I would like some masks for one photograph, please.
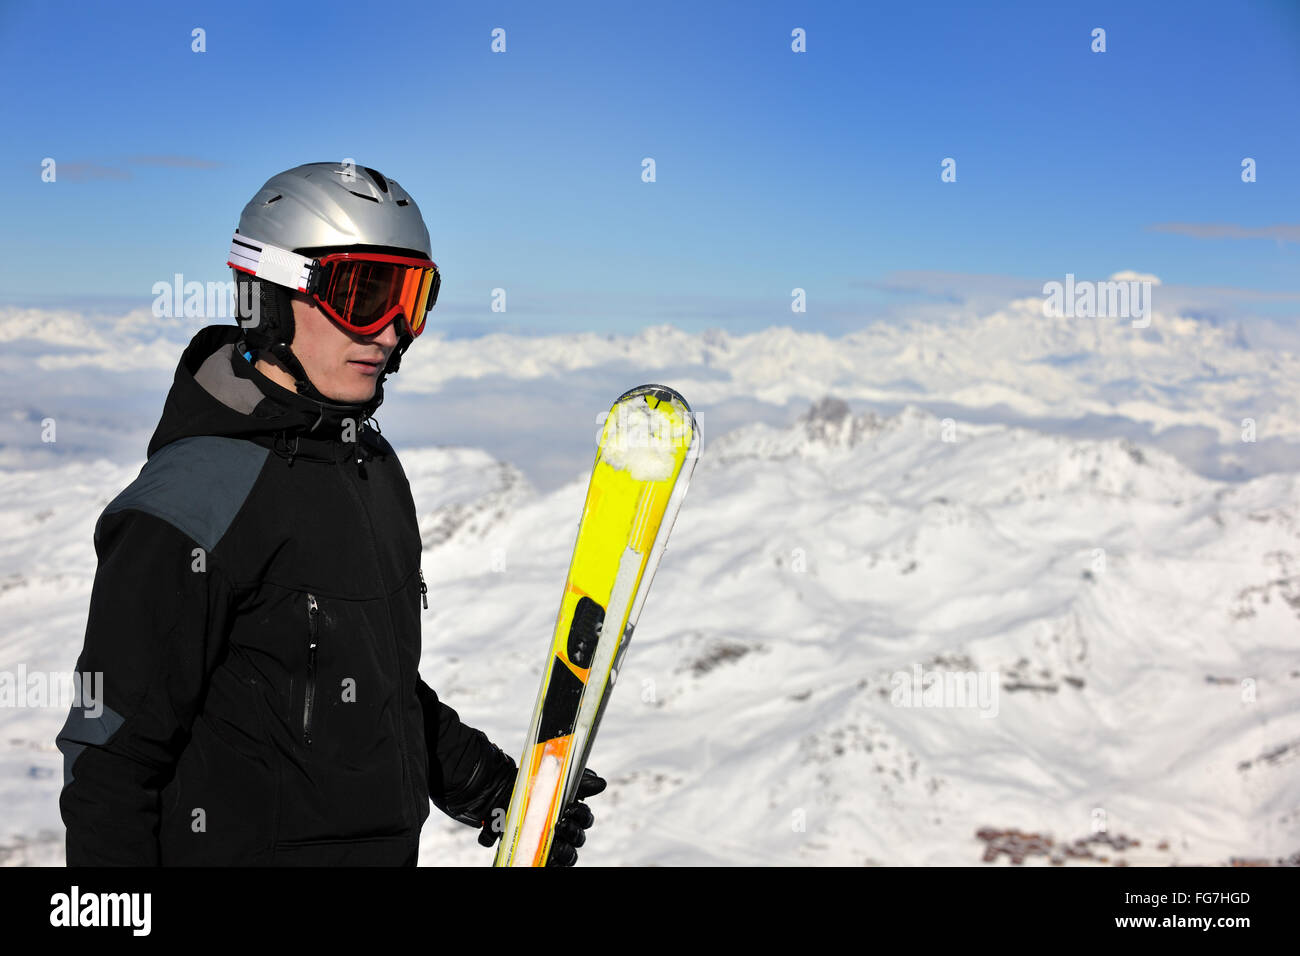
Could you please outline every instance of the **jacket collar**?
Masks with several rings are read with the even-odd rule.
[[[149,445],[149,456],[165,445],[186,437],[209,435],[246,438],[296,457],[338,461],[361,451],[357,446],[367,429],[365,425],[383,401],[382,383],[369,403],[337,404],[312,399],[280,386],[259,371],[240,349],[241,330],[235,325],[211,325],[197,332],[181,358],[160,420]]]

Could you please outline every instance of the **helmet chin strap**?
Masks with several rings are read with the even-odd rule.
[[[267,349],[294,378],[295,390],[300,394],[313,400],[329,403],[329,399],[318,391],[307,375],[305,370],[287,342],[280,340],[272,343]]]
[[[331,399],[321,393],[311,381],[301,363],[293,353],[287,342],[276,341],[266,349],[294,376],[296,392],[316,404],[321,411],[311,430],[314,431],[323,419],[326,410],[356,413],[361,422],[375,410],[373,406],[378,395],[381,382],[376,385],[376,395],[366,402],[342,403]]]

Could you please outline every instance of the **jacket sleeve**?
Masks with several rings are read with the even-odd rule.
[[[503,792],[508,801],[516,772],[516,762],[490,741],[484,733],[463,723],[455,710],[440,700],[435,691],[420,678],[416,688],[422,707],[428,757],[430,798],[441,811],[462,823],[480,827]]]
[[[66,828],[67,865],[158,865],[159,857],[160,793],[171,777],[198,708],[217,648],[209,636],[214,607],[224,606],[228,592],[206,553],[186,534],[161,517],[134,509],[103,514],[95,531],[98,566],[92,590],[84,646],[76,665],[80,690],[56,743],[66,760],[60,809]]]

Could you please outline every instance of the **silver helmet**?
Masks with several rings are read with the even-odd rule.
[[[273,176],[243,209],[237,230],[241,235],[293,251],[360,245],[402,248],[430,258],[431,254],[429,235],[417,205],[407,192],[395,181],[370,168],[330,163],[305,164]]]
[[[243,209],[236,231],[239,236],[309,257],[362,247],[431,259],[432,250],[428,232],[415,200],[395,181],[373,169],[346,163],[309,163],[278,173],[267,181]],[[233,269],[236,283],[236,314],[248,347],[268,349],[288,367],[296,378],[299,392],[321,398],[290,349],[294,331],[290,289]],[[397,370],[411,337],[403,333],[379,381]],[[244,284],[255,282],[251,290]]]

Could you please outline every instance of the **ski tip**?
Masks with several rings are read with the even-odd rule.
[[[628,390],[618,397],[612,405],[611,410],[638,398],[643,398],[652,408],[661,403],[676,404],[685,412],[686,420],[692,435],[688,457],[692,461],[698,457],[700,441],[700,430],[698,421],[691,406],[679,392],[669,386],[652,383],[638,386]]]
[[[637,397],[643,396],[656,401],[666,401],[680,403],[688,412],[692,412],[690,405],[682,395],[674,389],[668,386],[657,384],[645,384],[628,390],[617,398],[615,404]]]

